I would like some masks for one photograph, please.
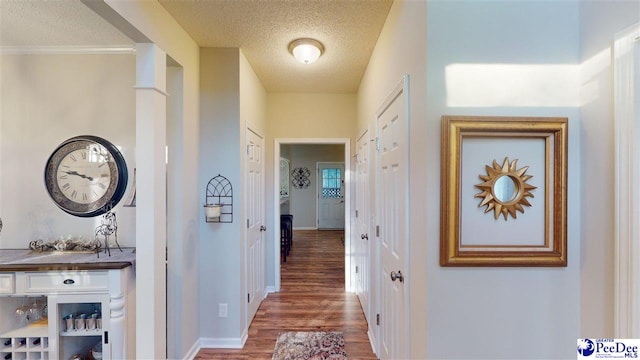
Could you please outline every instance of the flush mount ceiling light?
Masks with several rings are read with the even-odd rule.
[[[289,50],[292,55],[299,61],[305,64],[310,64],[316,61],[324,51],[323,45],[318,41],[314,39],[308,38],[301,38],[293,41],[289,44]]]

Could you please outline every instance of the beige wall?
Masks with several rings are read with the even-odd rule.
[[[438,143],[427,142],[426,105],[426,1],[395,1],[391,9],[358,92],[358,110],[357,137],[369,128],[371,138],[375,136],[375,115],[385,100],[406,74],[410,76],[409,97],[410,200],[410,255],[408,260],[409,270],[409,301],[411,305],[410,340],[411,345],[409,353],[411,358],[420,359],[426,358],[426,315],[427,305],[426,290],[427,244],[437,240],[437,233],[428,228],[429,223],[437,220],[437,214],[430,210],[427,214],[427,204],[438,204],[437,184],[427,177],[427,166],[433,174],[436,163],[427,165],[425,157]],[[371,181],[371,205],[375,200],[375,184]],[[375,287],[371,289],[375,294]]]
[[[266,175],[266,185],[267,197],[266,204],[267,212],[274,208],[275,201],[279,202],[279,198],[274,198],[274,139],[289,138],[350,138],[353,148],[356,119],[356,94],[291,93],[268,93],[267,98],[267,119],[268,123],[266,145],[267,150]],[[274,245],[273,232],[267,230],[267,286],[275,286],[274,269]],[[272,229],[280,224],[273,224],[273,216],[267,216],[267,228]]]
[[[264,138],[266,137],[267,119],[267,93],[242,51],[240,53],[240,127],[249,126],[255,132],[256,132]]]
[[[234,209],[238,211],[238,222],[244,225],[244,219],[248,219],[246,204],[248,200],[246,196],[249,192],[247,186],[248,172],[246,168],[246,145],[247,127],[264,139],[266,138],[267,115],[266,113],[267,93],[242,51],[239,49],[239,97],[240,115],[238,121],[240,139],[239,148],[241,173],[238,190],[238,196],[233,199],[239,203]],[[238,295],[238,304],[245,304],[246,294],[250,292],[247,286],[245,270],[249,267],[244,265],[244,259],[250,259],[246,254],[246,226],[240,226],[240,245],[242,257],[240,271],[240,287]],[[240,314],[240,325],[244,335],[248,329],[246,307],[242,306]],[[266,173],[266,168],[263,166],[263,177]],[[265,208],[265,218],[268,213]],[[262,241],[267,241],[266,235]],[[264,199],[260,204],[265,204]],[[259,297],[260,293],[255,295]],[[266,139],[264,145],[266,146]]]
[[[356,115],[355,103],[356,99],[356,94],[317,94],[295,93],[269,93],[268,98],[268,119],[269,123],[268,136],[272,138],[301,138],[305,137],[322,138],[352,137],[354,132]]]

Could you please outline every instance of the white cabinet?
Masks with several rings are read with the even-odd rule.
[[[42,359],[50,359],[49,354],[49,346],[48,342],[49,336],[47,327],[40,326],[40,327],[23,328],[8,332],[0,336],[0,359],[8,359],[16,359],[20,360],[27,359],[35,360]]]
[[[15,292],[14,281],[14,274],[12,273],[0,273],[0,294],[12,294]]]
[[[107,271],[58,271],[52,272],[18,273],[18,279],[24,284],[24,293],[33,293],[37,294],[50,293],[61,293],[102,292],[107,293],[109,290],[109,280]]]
[[[48,296],[50,338],[49,339],[49,346],[55,354],[50,353],[50,359],[56,359],[64,360],[71,359],[76,354],[85,355],[96,349],[101,355],[103,359],[112,359],[112,344],[109,313],[109,295],[82,294],[80,295],[52,295]]]
[[[69,360],[77,353],[85,358],[93,349],[101,354],[103,359],[123,359],[135,357],[134,344],[125,345],[128,336],[132,338],[136,335],[133,321],[134,313],[127,314],[130,303],[132,310],[135,301],[132,297],[134,282],[133,267],[129,266],[121,269],[95,270],[66,270],[42,271],[0,272],[0,343],[0,359],[20,359]],[[15,311],[21,304],[30,302],[37,297],[46,297],[48,312],[48,322],[38,324],[37,322],[26,325],[15,316]],[[70,314],[78,319],[66,322]]]

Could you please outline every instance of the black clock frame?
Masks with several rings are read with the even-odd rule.
[[[128,178],[128,172],[125,160],[123,156],[116,146],[107,140],[100,137],[89,135],[83,135],[71,138],[60,144],[52,153],[47,161],[44,174],[45,186],[49,195],[57,206],[62,210],[72,215],[80,217],[93,217],[101,215],[107,212],[117,205],[124,195],[126,189]],[[88,204],[77,203],[67,198],[60,189],[56,175],[60,161],[68,154],[73,151],[88,146],[86,145],[97,144],[103,147],[107,150],[110,160],[106,162],[110,168],[111,181],[106,193],[100,199]]]

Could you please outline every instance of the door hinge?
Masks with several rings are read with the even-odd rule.
[[[380,235],[380,226],[376,226],[376,236],[379,237]]]
[[[380,139],[381,138],[377,137],[375,139],[376,150],[379,151],[380,149]]]
[[[248,293],[247,296],[247,302],[250,303],[250,293]]]
[[[358,210],[356,210],[355,212],[355,216],[357,219],[358,215]]]
[[[247,219],[247,226],[246,224],[247,228],[247,230],[250,226],[250,221],[251,220]]]
[[[355,266],[355,272],[357,275],[358,271],[358,266]]]
[[[250,153],[250,146],[252,145],[247,145],[246,148],[246,154],[249,155]]]
[[[376,325],[380,325],[380,314],[376,314]]]

